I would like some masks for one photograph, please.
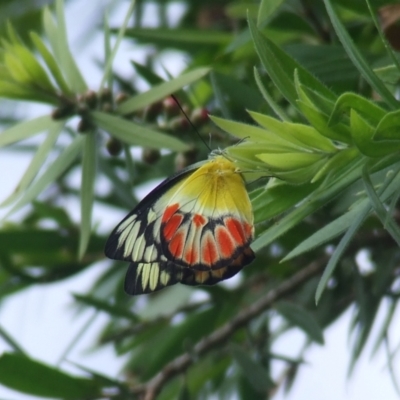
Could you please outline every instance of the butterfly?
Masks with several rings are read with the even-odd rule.
[[[209,161],[199,167],[189,167],[165,180],[144,198],[115,228],[108,239],[105,248],[105,253],[108,258],[130,262],[125,281],[125,291],[132,295],[150,293],[179,282],[188,285],[212,285],[233,276],[254,259],[254,253],[250,246],[254,236],[253,213],[243,177],[234,163],[222,155],[214,155]]]

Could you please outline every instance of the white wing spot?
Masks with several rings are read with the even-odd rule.
[[[149,285],[151,290],[155,290],[156,286],[157,287],[159,276],[160,269],[157,263],[152,263],[149,271],[150,279]]]
[[[138,221],[134,221],[132,226],[129,230],[127,229],[121,235],[119,239],[119,242],[126,231],[128,234],[124,236],[126,236],[124,252],[124,256],[127,257],[131,254],[133,253],[135,243],[137,239],[138,234],[140,227],[140,222]]]
[[[147,264],[141,263],[138,266],[138,272],[140,268],[142,278],[141,282],[143,291],[147,288],[149,280],[149,275],[151,264]]]
[[[132,260],[134,261],[143,260],[143,256],[146,245],[146,241],[143,235],[142,237],[136,237],[136,241],[134,243],[134,247],[132,251]]]
[[[150,244],[152,245],[147,246],[144,252],[144,260],[147,262],[152,262],[157,260],[158,256],[158,254],[156,246],[154,244]]]
[[[130,224],[136,220],[136,213],[128,218],[119,225],[117,229],[117,232],[120,232],[126,229]]]
[[[147,215],[147,222],[148,224],[156,220],[157,218],[157,214],[152,210],[154,209],[150,209]]]
[[[163,286],[167,286],[169,281],[170,281],[170,273],[169,275],[166,271],[162,271],[160,275],[160,282],[161,282]]]

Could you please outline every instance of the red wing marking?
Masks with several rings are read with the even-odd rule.
[[[162,218],[162,222],[167,222],[176,212],[179,208],[179,204],[178,203],[174,203],[176,204],[171,205],[166,208]]]
[[[202,255],[202,259],[201,261],[208,267],[210,267],[217,262],[218,258],[218,254],[216,244],[211,234],[211,232],[207,232],[204,236],[205,236],[202,241],[201,247]]]
[[[178,232],[176,232],[172,239],[169,243],[168,248],[171,254],[174,258],[181,258],[182,256],[183,251],[186,237],[182,229]]]
[[[238,245],[242,246],[246,244],[247,243],[247,239],[244,230],[243,225],[237,220],[231,217],[227,217],[229,218],[225,218],[225,225],[237,244]]]
[[[227,229],[223,226],[217,226],[215,230],[216,240],[222,256],[225,258],[231,258],[235,250],[235,246],[233,242],[232,237]]]
[[[194,263],[198,262],[198,251],[195,249],[191,248],[187,250],[184,255],[184,261],[189,265],[196,264]]]
[[[207,219],[201,215],[199,214],[195,214],[192,219],[193,223],[197,229],[203,226],[207,223]]]
[[[166,221],[163,227],[163,234],[165,238],[165,240],[169,241],[173,238],[182,222],[183,218],[183,214],[174,214],[167,220]]]

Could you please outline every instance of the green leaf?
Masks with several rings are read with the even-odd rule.
[[[329,116],[314,107],[309,105],[302,101],[298,101],[298,105],[304,115],[317,131],[322,135],[327,138],[331,140],[336,141],[347,144],[354,144],[348,127],[342,124],[338,124],[333,128],[329,127]]]
[[[123,22],[121,26],[118,31],[117,39],[111,52],[111,54],[106,54],[106,64],[104,70],[103,76],[100,85],[100,91],[103,87],[106,82],[110,83],[110,77],[112,68],[112,64],[114,59],[116,55],[121,42],[125,34],[127,26],[131,17],[135,5],[135,1],[131,1]],[[106,31],[106,35],[104,35],[109,37],[109,29],[107,21],[105,21]]]
[[[36,32],[30,32],[31,39],[37,49],[43,58],[52,75],[62,92],[67,95],[71,95],[72,92],[65,80],[63,75],[54,57],[50,52],[40,37]]]
[[[26,83],[28,83],[36,88],[40,88],[40,90],[44,90],[55,95],[55,89],[52,84],[46,72],[40,63],[36,59],[32,53],[24,46],[19,44],[15,44],[6,51],[9,52],[16,57],[22,67],[26,72],[28,79]],[[6,52],[5,57],[8,56]],[[5,60],[7,62],[6,57]]]
[[[287,122],[281,122],[269,116],[262,114],[249,111],[249,113],[254,120],[263,127],[277,134],[285,139],[306,149],[317,150],[330,153],[337,150],[332,141],[327,139],[312,127],[306,125]]]
[[[153,28],[131,28],[126,31],[126,36],[136,38],[140,43],[144,43],[147,45],[151,43],[164,47],[170,47],[176,49],[186,50],[191,49],[196,45],[199,50],[203,46],[209,50],[211,46],[227,46],[232,39],[232,34],[209,29],[205,30],[189,29]]]
[[[33,182],[23,195],[6,215],[6,217],[18,210],[25,205],[36,199],[39,195],[47,186],[53,182],[68,168],[78,155],[82,148],[83,137],[77,137],[59,156],[46,170],[37,180]]]
[[[234,136],[241,139],[246,139],[250,142],[254,142],[258,143],[258,150],[255,154],[261,150],[260,143],[271,151],[271,149],[266,146],[274,145],[283,151],[291,151],[302,150],[303,148],[296,144],[294,140],[292,141],[286,140],[286,138],[282,137],[275,133],[252,125],[232,121],[213,116],[209,116],[214,123],[222,129]],[[241,147],[238,144],[236,148]]]
[[[82,93],[87,90],[87,86],[76,63],[74,58],[71,53],[68,44],[67,31],[66,27],[64,11],[64,4],[63,0],[56,0],[55,4],[56,6],[57,24],[58,22],[57,31],[58,47],[59,51],[58,54],[60,57],[60,61],[64,71],[64,73],[67,78],[72,89],[76,93]]]
[[[369,203],[368,199],[365,199],[346,213],[342,215],[320,229],[303,241],[286,255],[281,262],[284,262],[302,254],[332,240],[347,230],[354,220]]]
[[[398,109],[398,101],[393,96],[383,83],[375,74],[370,67],[369,63],[365,59],[355,45],[353,41],[338,17],[332,5],[331,0],[324,0],[325,6],[335,31],[339,38],[349,57],[361,74],[376,92],[380,94],[385,101],[394,109]]]
[[[350,114],[352,134],[354,142],[360,151],[362,153],[370,157],[382,157],[400,150],[400,140],[374,141],[373,137],[375,130],[368,122],[368,121],[359,115],[356,111],[352,109]]]
[[[79,259],[82,259],[90,239],[91,229],[92,212],[94,197],[94,186],[96,174],[97,160],[96,135],[94,131],[86,134],[85,141],[83,148],[81,191],[81,226],[79,248]]]
[[[262,0],[259,6],[258,12],[257,25],[259,27],[260,27],[268,20],[272,17],[272,16],[278,9],[284,1],[285,0]]]
[[[324,344],[323,332],[317,321],[311,313],[304,308],[292,303],[286,301],[282,301],[277,303],[274,308],[290,323],[295,326],[296,326],[302,330],[308,335],[310,339],[322,345]]]
[[[87,90],[87,86],[80,72],[70,51],[68,44],[65,22],[64,9],[63,0],[57,0],[56,4],[57,24],[48,8],[45,8],[43,14],[43,23],[46,34],[52,48],[54,54],[59,64],[59,66],[68,83],[68,85],[75,94],[83,93]]]
[[[363,174],[362,174],[364,186],[365,186],[369,199],[376,213],[384,226],[398,245],[400,248],[400,230],[397,224],[390,215],[389,215],[376,192],[371,181],[369,173],[368,173],[367,164],[363,169]]]
[[[306,202],[304,202],[296,208],[290,213],[284,216],[279,222],[279,224],[275,224],[255,239],[251,245],[252,249],[256,252],[271,243],[277,238],[299,223],[309,215],[330,201],[342,190],[359,178],[361,169],[363,164],[363,160],[356,160],[348,166],[344,174],[340,175],[334,179],[330,179],[327,184],[315,190],[308,198]]]
[[[214,71],[211,71],[210,75],[210,79],[213,93],[221,111],[222,116],[227,119],[231,119],[232,117],[232,113],[229,106],[228,107],[228,102],[221,88],[217,79],[216,80],[216,75]]]
[[[110,34],[111,36],[109,21],[108,13],[106,12],[104,15],[103,21],[104,31],[104,56],[105,60],[109,60],[112,52],[111,47],[111,41]],[[109,72],[111,72],[111,68],[110,68],[107,73],[104,73],[104,82],[106,83],[108,88],[112,88],[113,86],[113,75]]]
[[[0,384],[23,393],[30,394],[36,396],[48,398],[70,399],[97,398],[100,394],[100,388],[91,380],[73,376],[62,371],[17,353],[4,353],[0,358]],[[23,379],[21,379],[21,373],[23,373]]]
[[[296,42],[296,43],[285,45],[285,51],[296,60],[305,68],[319,79],[328,87],[336,93],[341,93],[345,91],[353,90],[357,87],[359,80],[359,73],[340,44],[335,44],[332,42],[325,44],[317,43],[319,45]]]
[[[154,86],[158,84],[164,83],[164,80],[147,66],[146,65],[142,65],[132,60],[131,59],[131,63],[135,69],[138,75],[139,75],[145,80],[152,86]]]
[[[307,153],[294,153],[296,152],[286,153],[283,152],[278,154],[271,154],[265,153],[261,154],[257,154],[257,157],[268,165],[272,170],[283,171],[289,171],[306,167],[315,163],[321,160],[324,156],[323,154]]]
[[[129,320],[133,322],[138,322],[138,317],[126,308],[115,304],[112,304],[108,301],[91,296],[87,295],[83,295],[73,294],[76,301],[95,308],[97,311],[101,311],[105,312],[114,318],[121,317]]]
[[[179,140],[171,136],[159,132],[125,119],[102,112],[92,112],[91,115],[95,123],[101,128],[108,132],[113,136],[128,144],[159,149],[168,149],[176,151],[183,151],[187,150],[188,146]]]
[[[3,207],[12,203],[31,183],[43,165],[49,153],[53,148],[55,143],[61,132],[65,123],[59,121],[57,124],[53,125],[47,134],[46,138],[43,142],[39,147],[31,161],[28,166],[25,172],[13,193],[10,194],[0,205]]]
[[[312,184],[296,185],[296,186],[285,183],[281,181],[274,180],[270,180],[266,188],[266,189],[261,188],[253,192],[250,192],[250,197],[253,209],[255,219],[255,223],[268,220],[282,213],[298,203],[313,191],[317,186]],[[271,185],[272,181],[276,184]]]
[[[254,75],[256,83],[263,97],[274,112],[282,121],[290,121],[289,117],[286,114],[269,93],[268,91],[263,84],[259,73],[255,66],[254,68]]]
[[[363,222],[370,211],[371,207],[370,204],[368,204],[358,209],[358,213],[348,229],[331,256],[328,263],[318,284],[315,296],[315,301],[317,305],[335,269],[337,264],[349,243]]]
[[[347,212],[334,220],[310,236],[289,252],[282,260],[282,262],[286,261],[315,248],[330,241],[349,229],[353,222],[370,203],[370,199],[364,199],[354,206]],[[380,189],[380,197],[384,202],[388,199],[397,191],[400,184],[400,176],[395,174],[391,174],[391,179],[387,179],[384,184]]]
[[[244,83],[239,81],[235,77],[213,71],[213,76],[215,84],[217,85],[222,92],[225,98],[229,98],[236,107],[241,107],[244,109],[259,109],[262,102],[262,98],[258,91],[254,88]]]
[[[390,140],[398,142],[400,138],[399,132],[400,124],[400,111],[393,111],[395,112],[386,113],[379,122],[373,135],[373,138],[378,141],[381,140]]]
[[[336,173],[344,168],[356,158],[360,156],[358,149],[353,147],[353,148],[342,149],[332,156],[317,173],[313,178],[311,182],[316,182],[329,174],[333,174]]]
[[[343,114],[345,110],[352,109],[356,110],[374,124],[378,124],[381,119],[386,115],[386,111],[371,101],[357,94],[353,93],[343,93],[337,100],[334,106],[334,108],[330,116],[328,124],[331,126],[339,122],[343,118]]]
[[[309,87],[313,87],[315,91],[320,93],[325,97],[334,101],[337,97],[317,79],[271,41],[264,36],[257,28],[253,21],[249,19],[249,26],[256,50],[262,63],[268,74],[277,87],[288,101],[297,109],[297,94],[293,79],[295,70],[297,69],[303,83]]]
[[[59,122],[55,121],[49,116],[45,115],[28,121],[22,122],[2,131],[0,134],[0,147],[1,147],[26,139],[42,132],[48,129],[58,126]]]
[[[232,356],[239,366],[243,374],[251,385],[256,391],[265,393],[274,385],[270,378],[267,370],[261,364],[256,362],[250,357],[248,352],[244,350],[236,344],[232,343],[230,344]]]
[[[23,349],[9,333],[1,326],[0,327],[0,336],[7,345],[11,347],[10,348],[14,350],[15,353],[25,354],[25,352]]]
[[[186,73],[185,73],[170,81],[162,83],[153,87],[147,92],[137,95],[119,105],[117,112],[121,114],[127,114],[137,110],[143,109],[146,106],[163,99],[167,96],[198,80],[205,76],[211,70],[208,68],[199,68]]]

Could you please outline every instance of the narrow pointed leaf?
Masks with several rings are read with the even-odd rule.
[[[291,104],[297,109],[297,101],[298,97],[294,82],[294,76],[295,70],[298,70],[299,75],[303,84],[313,88],[327,98],[335,101],[336,96],[317,79],[271,41],[264,36],[257,28],[253,21],[250,18],[248,22],[255,47],[260,59],[268,74],[277,87]]]
[[[162,83],[153,87],[153,88],[146,92],[135,96],[124,102],[117,108],[117,112],[124,114],[130,113],[134,111],[142,109],[146,106],[163,99],[167,96],[200,79],[206,75],[211,70],[208,68],[199,68],[186,73],[170,81]]]
[[[331,256],[328,263],[318,284],[315,296],[315,301],[317,305],[319,301],[341,257],[346,248],[359,228],[364,221],[369,212],[371,208],[369,203],[361,208],[358,213],[356,217],[353,221]]]
[[[37,198],[42,191],[50,184],[53,182],[68,168],[78,155],[82,148],[83,137],[77,137],[59,156],[43,173],[37,180],[33,182],[23,195],[12,208],[8,213],[7,217],[13,213]]]
[[[248,352],[244,351],[241,347],[233,343],[232,342],[231,347],[232,355],[234,359],[238,364],[243,374],[255,390],[259,392],[264,393],[270,389],[273,384],[266,368],[264,368],[261,364],[256,362],[249,356]]]
[[[104,69],[104,73],[100,85],[100,91],[104,86],[104,85],[108,80],[110,85],[111,76],[112,70],[112,64],[118,51],[121,42],[125,34],[127,26],[131,18],[134,6],[135,6],[135,0],[131,0],[128,10],[126,12],[124,20],[120,28],[119,27],[117,38],[111,52],[106,51],[106,64]],[[109,29],[107,21],[105,20],[106,31],[105,38],[106,42],[110,43],[109,40]]]
[[[375,74],[372,70],[369,64],[365,59],[359,50],[358,50],[350,36],[339,19],[333,6],[331,0],[324,0],[325,6],[335,31],[339,38],[349,57],[361,74],[377,93],[379,93],[386,102],[394,109],[398,109],[398,101],[393,96],[383,83]]]
[[[91,114],[94,122],[101,128],[108,132],[113,136],[128,144],[146,147],[162,149],[169,149],[177,151],[182,151],[187,150],[187,145],[173,137],[140,125],[128,120],[102,112],[93,112]]]
[[[23,393],[46,398],[75,399],[82,398],[97,398],[100,394],[100,388],[91,380],[73,376],[55,368],[17,353],[4,353],[0,358],[0,384]],[[21,374],[23,370],[23,379],[21,379]]]
[[[107,313],[111,316],[115,318],[120,317],[127,319],[133,322],[138,322],[138,317],[126,308],[118,305],[112,304],[108,301],[90,296],[74,294],[75,300],[86,305],[90,306],[94,308],[98,311],[102,311]]]
[[[46,34],[46,36],[50,43],[51,47],[59,65],[59,67],[73,93],[83,93],[88,88],[71,54],[68,45],[66,32],[64,12],[63,8],[64,6],[62,0],[57,0],[56,4],[57,24],[49,9],[46,7],[43,12],[43,24]]]
[[[263,97],[274,112],[282,121],[290,121],[289,117],[288,117],[284,111],[277,103],[269,93],[263,83],[260,75],[255,66],[254,69],[254,75],[256,83]]]
[[[81,188],[81,226],[79,246],[79,259],[82,259],[90,239],[91,229],[92,212],[94,197],[94,185],[96,173],[96,160],[97,156],[96,141],[96,137],[95,132],[90,132],[86,134],[85,141],[83,148],[82,173]]]
[[[317,321],[313,315],[308,311],[304,308],[292,303],[286,301],[278,302],[274,308],[290,323],[304,331],[308,335],[310,339],[322,345],[324,344],[323,332]]]
[[[0,204],[3,207],[10,204],[29,186],[44,163],[49,153],[52,149],[65,123],[59,122],[51,128],[47,134],[46,138],[43,142],[39,147],[27,168],[16,188],[15,191]]]
[[[63,75],[54,57],[50,52],[40,37],[36,32],[30,32],[31,38],[35,46],[43,58],[53,77],[57,83],[59,87],[63,93],[68,95],[72,94],[72,92],[65,80]]]
[[[20,123],[9,128],[5,130],[0,133],[0,147],[4,146],[26,139],[42,132],[55,126],[59,123],[55,121],[49,116],[42,116],[31,120]]]
[[[393,219],[388,213],[381,201],[373,186],[368,172],[365,167],[363,170],[363,181],[370,201],[376,213],[384,226],[398,245],[400,248],[400,230],[397,224]]]
[[[262,26],[264,22],[271,18],[271,17],[277,10],[284,1],[285,0],[262,0],[259,6],[258,12],[257,25],[257,26],[261,27]]]

